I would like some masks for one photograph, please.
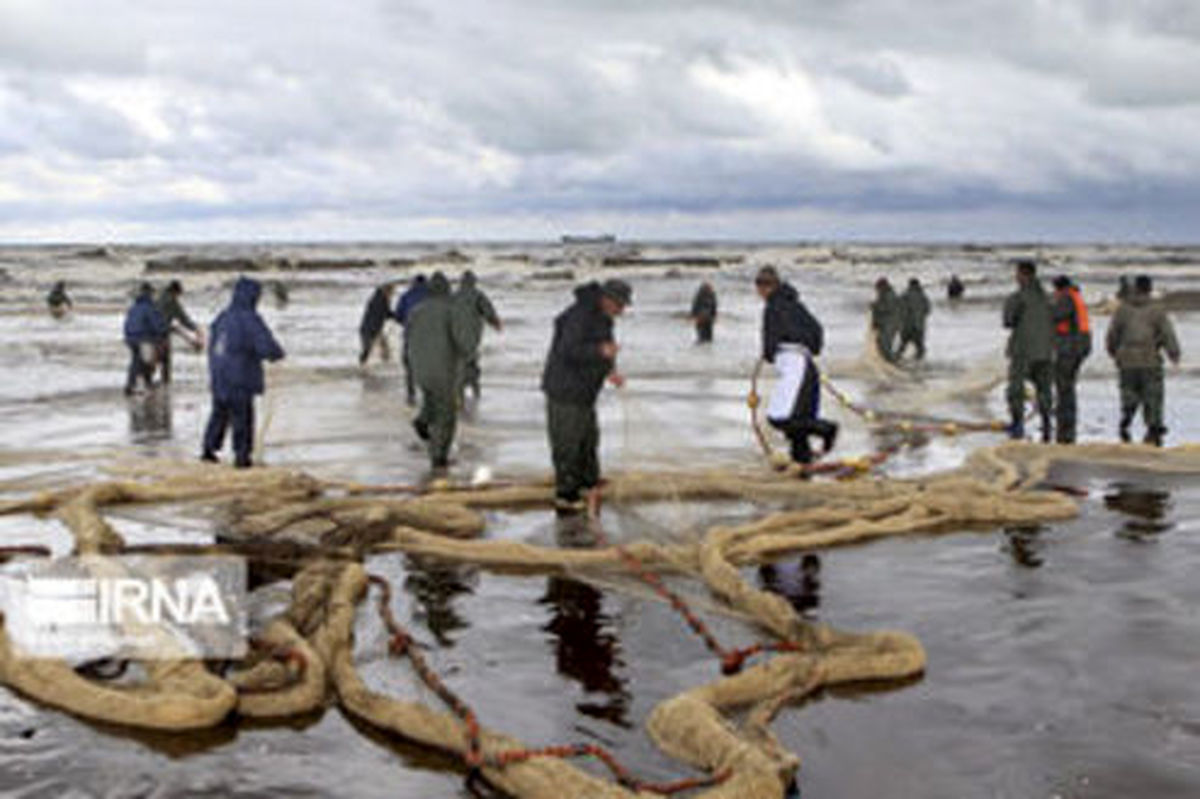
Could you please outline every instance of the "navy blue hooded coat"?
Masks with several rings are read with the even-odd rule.
[[[154,304],[152,294],[143,292],[139,294],[134,303],[127,312],[124,323],[124,338],[127,344],[134,346],[147,341],[158,341],[168,334],[168,324]]]
[[[263,392],[262,360],[275,361],[284,358],[284,352],[256,310],[256,306],[261,293],[261,286],[257,281],[243,277],[235,283],[232,299],[228,307],[219,314],[210,327],[209,367],[212,390],[216,397],[223,400],[244,399]]]

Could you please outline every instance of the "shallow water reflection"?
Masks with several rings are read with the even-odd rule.
[[[1116,531],[1116,536],[1134,539],[1141,539],[1167,532],[1175,526],[1173,521],[1169,521],[1169,513],[1172,506],[1170,493],[1165,490],[1120,482],[1114,484],[1104,498],[1105,507],[1125,516],[1123,525]]]
[[[415,598],[416,604],[412,612],[412,621],[424,624],[441,647],[451,648],[455,645],[454,632],[466,629],[471,625],[455,607],[455,599],[461,596],[473,594],[478,582],[478,571],[474,568],[428,558],[414,557],[406,558],[407,573],[403,584],[404,590]]]

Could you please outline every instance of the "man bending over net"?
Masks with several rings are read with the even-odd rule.
[[[800,300],[797,291],[791,284],[782,281],[774,267],[766,266],[759,270],[755,280],[756,289],[765,302],[762,329],[762,358],[775,366],[777,378],[766,412],[767,421],[786,435],[791,444],[791,459],[804,465],[814,460],[809,438],[815,436],[822,438],[822,454],[832,450],[839,429],[835,422],[819,418],[820,394],[820,374],[812,357],[820,353],[823,342],[823,328]]]

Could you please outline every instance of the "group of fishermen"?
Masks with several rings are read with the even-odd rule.
[[[910,344],[914,347],[916,360],[923,360],[926,353],[925,339],[927,319],[931,311],[931,305],[919,279],[911,278],[904,293],[898,296],[887,277],[880,277],[875,284],[876,296],[870,307],[871,325],[874,333],[875,345],[881,357],[889,363],[898,363]]]
[[[418,274],[399,298],[394,308],[390,307],[394,284],[385,284],[375,289],[364,310],[360,326],[361,349],[358,363],[365,366],[373,349],[379,346],[383,360],[389,359],[385,323],[390,318],[402,326],[401,355],[404,368],[407,402],[414,405],[420,390],[420,410],[413,424],[414,431],[426,443],[432,466],[439,469],[446,466],[457,423],[457,415],[469,389],[477,400],[481,392],[480,347],[485,324],[500,332],[504,326],[488,296],[479,288],[475,274],[468,270],[462,275],[457,290],[452,292],[450,282],[442,272],[435,272],[430,278]]]
[[[234,285],[230,303],[216,318],[210,326],[208,360],[211,395],[211,410],[202,441],[201,460],[216,462],[227,432],[231,427],[235,467],[244,468],[251,466],[254,426],[254,397],[264,391],[262,362],[282,359],[285,353],[256,309],[263,289],[258,281],[242,277]],[[168,384],[171,379],[171,335],[182,335],[197,351],[204,348],[205,334],[185,310],[180,300],[184,288],[178,280],[172,280],[156,297],[152,284],[141,283],[124,320],[124,339],[130,354],[125,390],[126,395],[134,394],[140,381],[148,390],[155,385],[154,374],[159,369],[161,384]]]
[[[172,335],[183,336],[196,350],[203,349],[204,332],[187,313],[180,300],[184,288],[178,280],[173,280],[155,296],[153,285],[147,282],[140,284],[133,303],[127,311],[124,322],[124,340],[131,354],[124,391],[126,395],[131,395],[137,390],[139,381],[148,389],[154,385],[154,374],[158,370],[161,383],[169,385],[171,378]],[[51,301],[58,293],[70,305],[60,282],[51,293]]]
[[[454,292],[444,273],[416,276],[391,308],[395,284],[378,286],[367,303],[360,326],[360,364],[365,364],[376,347],[388,354],[383,324],[391,317],[404,328],[401,347],[410,402],[420,390],[421,408],[413,424],[435,468],[445,468],[466,389],[479,393],[479,349],[484,325],[503,329],[494,306],[468,270]],[[613,325],[634,299],[628,282],[615,278],[576,287],[572,304],[556,317],[541,380],[555,481],[556,509],[567,514],[596,508],[601,480],[596,402],[605,383],[623,386]],[[1089,314],[1078,288],[1064,275],[1055,279],[1053,295],[1047,295],[1038,280],[1036,262],[1021,259],[1013,265],[1018,288],[1004,301],[1003,324],[1012,331],[1008,340],[1010,436],[1024,437],[1025,383],[1034,383],[1044,441],[1074,442],[1076,427],[1075,383],[1082,363],[1092,350]],[[820,415],[820,374],[815,361],[824,345],[823,328],[792,286],[770,265],[758,270],[753,284],[764,305],[761,328],[761,356],[778,373],[764,416],[789,439],[791,459],[808,464],[816,457],[810,440],[819,438],[821,455],[834,448],[839,426]],[[232,426],[235,466],[250,466],[255,396],[263,391],[262,362],[282,359],[284,352],[256,310],[262,286],[245,276],[235,283],[230,304],[211,325],[209,355],[212,408],[204,436],[202,459],[216,461],[228,428]],[[1143,408],[1147,442],[1161,446],[1164,437],[1162,352],[1177,363],[1181,353],[1174,330],[1162,307],[1152,301],[1150,277],[1136,277],[1109,325],[1105,347],[1118,364],[1121,395],[1120,437],[1128,442],[1134,414]],[[127,392],[141,379],[152,384],[153,359],[165,366],[163,381],[169,381],[169,360],[160,357],[174,327],[204,336],[179,303],[182,286],[174,280],[155,298],[152,286],[143,283],[125,321],[125,337],[131,353]],[[925,356],[924,333],[930,305],[918,280],[912,279],[904,296],[896,297],[886,279],[879,279],[871,316],[880,352],[893,361],[912,343],[918,359]],[[707,282],[697,291],[690,316],[701,342],[710,341],[716,313],[716,293]]]
[[[1088,309],[1077,286],[1066,276],[1055,277],[1053,295],[1048,296],[1039,281],[1035,261],[1018,259],[1013,268],[1018,288],[1004,301],[1003,325],[1011,331],[1007,346],[1009,369],[1006,395],[1010,414],[1009,435],[1016,440],[1024,437],[1026,383],[1033,384],[1043,442],[1073,443],[1076,439],[1077,417],[1076,383],[1081,366],[1092,350],[1092,335]],[[1182,354],[1173,326],[1161,305],[1152,299],[1153,284],[1150,276],[1140,275],[1118,293],[1119,304],[1107,329],[1105,347],[1117,365],[1120,400],[1119,438],[1124,442],[1131,441],[1131,424],[1141,409],[1145,427],[1144,443],[1162,446],[1166,431],[1163,414],[1164,392],[1163,353],[1176,365]]]

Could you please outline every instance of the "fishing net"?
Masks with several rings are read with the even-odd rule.
[[[1055,463],[1072,461],[1175,472],[1200,472],[1200,449],[1186,446],[1164,451],[1115,444],[1056,447],[1011,443],[976,450],[960,468],[916,479],[803,480],[765,466],[667,472],[627,470],[610,478],[605,496],[624,507],[660,502],[741,503],[758,509],[751,519],[709,527],[694,536],[608,541],[599,522],[593,548],[562,548],[486,538],[486,510],[541,511],[552,505],[549,481],[425,487],[360,485],[274,468],[232,471],[213,466],[160,462],[126,464],[119,478],[37,493],[0,502],[0,514],[32,514],[57,519],[71,531],[78,554],[130,550],[107,517],[123,506],[187,502],[210,506],[221,518],[221,542],[203,547],[286,565],[292,578],[290,604],[262,629],[245,661],[222,673],[202,661],[184,659],[141,663],[139,679],[115,684],[58,661],[23,658],[0,631],[0,682],[40,702],[89,719],[146,729],[185,730],[215,726],[231,715],[284,718],[336,703],[362,721],[417,743],[459,755],[468,770],[518,797],[630,796],[695,788],[704,797],[781,797],[800,763],[771,734],[771,719],[790,703],[824,687],[863,680],[902,680],[922,672],[926,657],[919,641],[902,631],[849,632],[803,619],[785,599],[749,583],[741,569],[787,554],[826,549],[888,536],[956,530],[972,525],[1024,524],[1067,519],[1078,513],[1072,497],[1039,488]],[[363,562],[370,553],[393,551],[521,574],[632,575],[677,607],[685,624],[703,638],[714,656],[714,679],[663,701],[646,720],[646,729],[661,750],[707,775],[670,784],[642,783],[600,748],[590,744],[529,745],[516,737],[520,730],[493,730],[442,683],[392,615],[396,601],[385,579],[368,574]],[[437,697],[429,703],[389,696],[367,686],[356,666],[355,622],[357,607],[370,597],[388,627],[391,654]],[[738,649],[720,640],[672,586],[684,584],[744,620],[757,643]],[[613,779],[577,765],[573,759],[590,755],[609,766]]]

